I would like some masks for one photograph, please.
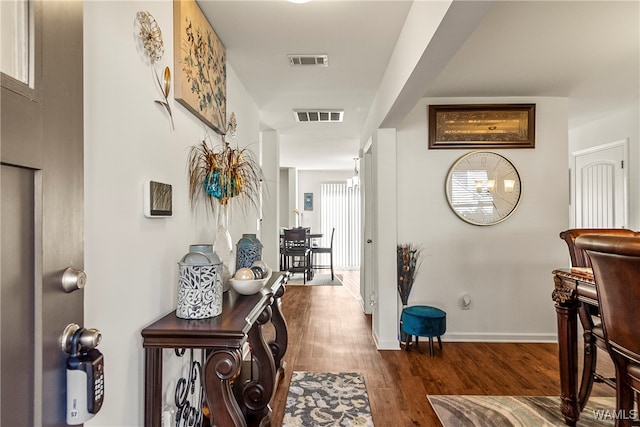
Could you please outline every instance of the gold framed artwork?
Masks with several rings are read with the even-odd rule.
[[[224,134],[226,118],[226,50],[197,3],[193,0],[174,0],[174,75],[175,99],[217,133]]]
[[[485,105],[428,105],[428,149],[499,148],[535,148],[535,104],[489,104]]]

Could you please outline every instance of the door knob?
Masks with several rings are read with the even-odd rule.
[[[70,293],[76,290],[84,288],[86,283],[87,277],[85,272],[71,267],[69,267],[63,271],[61,282],[62,286],[66,293]]]
[[[367,238],[366,243],[372,243],[372,239],[368,239]]]
[[[65,328],[60,338],[60,344],[63,351],[69,354],[76,354],[79,350],[86,351],[96,348],[100,343],[102,338],[101,333],[99,330],[92,328],[88,329],[82,328],[78,325],[74,323],[70,323]]]

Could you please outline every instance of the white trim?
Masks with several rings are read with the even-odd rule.
[[[624,164],[623,173],[623,228],[628,227],[629,221],[629,192],[628,188],[629,176],[629,138],[623,138],[621,139],[571,152],[570,188],[571,220],[571,227],[575,227],[577,214],[576,197],[576,160],[578,156],[585,155],[607,150],[618,147],[622,147],[623,151],[623,160]]]
[[[469,332],[465,333],[448,333],[442,336],[442,342],[511,342],[516,343],[520,342],[525,343],[557,343],[558,341],[557,334],[533,333],[484,333]]]

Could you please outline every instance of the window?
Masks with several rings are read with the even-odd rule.
[[[334,184],[321,184],[321,230],[325,237],[323,246],[328,246],[332,230],[335,226],[334,247],[333,245],[334,265],[339,268],[356,269],[360,268],[361,226],[360,191],[359,186],[348,187],[345,183],[336,183]]]
[[[3,73],[33,88],[33,71],[31,66],[33,58],[33,43],[30,5],[29,0],[0,0],[1,34],[1,45],[0,49],[1,55],[0,66]]]

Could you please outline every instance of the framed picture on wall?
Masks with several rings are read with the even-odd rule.
[[[226,131],[225,127],[226,117],[226,50],[209,22],[202,12],[198,4],[193,0],[174,0],[174,75],[175,99],[217,133],[222,134]]]
[[[307,211],[312,211],[313,209],[313,193],[304,193],[304,210]]]
[[[485,105],[428,105],[428,149],[493,148],[535,148],[535,104],[489,104]]]

